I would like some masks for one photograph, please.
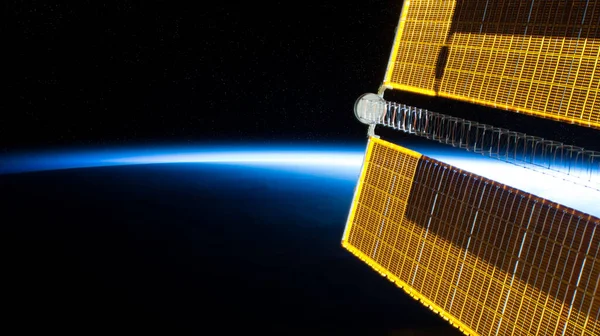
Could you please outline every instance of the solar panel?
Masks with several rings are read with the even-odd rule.
[[[600,219],[459,169],[389,142],[371,137],[369,142],[363,166],[342,240],[343,246],[466,334],[490,334],[599,335],[600,296],[597,291],[600,277],[600,234],[597,229]]]
[[[430,95],[435,95],[600,129],[600,72],[597,68],[600,55],[600,1],[588,0],[551,1],[467,0],[441,1],[405,0],[390,60],[384,81],[385,87]]]
[[[404,104],[387,101],[377,95],[371,93],[360,96],[355,105],[355,115],[360,122],[369,125],[380,125],[449,145],[547,174],[600,191],[600,152],[589,150],[576,146],[482,123],[455,117]]]

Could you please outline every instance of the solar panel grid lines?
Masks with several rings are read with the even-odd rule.
[[[600,219],[579,212],[462,170],[379,139],[371,138],[363,168],[364,180],[358,186],[347,228],[342,245],[390,280],[464,332],[470,334],[569,334],[593,335],[599,332],[598,319],[600,300],[597,293],[600,268],[598,252],[600,233],[596,230]]]
[[[385,87],[423,94],[440,96],[595,128],[600,128],[600,74],[597,69],[600,52],[600,4],[596,1],[545,1],[469,0],[437,1],[412,0],[405,2],[384,82]]]

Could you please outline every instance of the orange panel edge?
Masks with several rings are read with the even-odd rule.
[[[403,33],[404,27],[408,13],[408,9],[410,4],[410,0],[405,0],[403,4],[397,29],[389,59],[387,68],[384,77],[384,81],[383,86],[388,86],[388,84],[391,84],[391,76],[393,72],[401,38]]]
[[[439,306],[393,274],[384,267],[352,245],[348,241],[349,236],[358,206],[358,203],[367,171],[373,154],[373,150],[375,143],[381,145],[420,160],[422,156],[422,154],[404,147],[388,142],[379,138],[370,137],[368,143],[360,176],[355,191],[347,223],[344,232],[342,240],[342,247],[350,252],[371,267],[377,272],[402,289],[409,295],[446,321],[451,325],[466,335],[480,335]]]
[[[393,143],[372,136],[368,141],[363,164],[352,202],[341,245],[350,252],[464,334],[475,335],[498,332],[502,334],[537,332],[596,335],[600,325],[595,318],[600,300],[593,276],[582,277],[582,274],[596,274],[600,271],[598,219],[536,196],[454,167]],[[532,268],[545,265],[552,259],[550,254],[533,260],[527,251],[549,238],[537,233],[548,231],[559,237],[558,226],[575,224],[579,233],[572,243],[559,245],[550,249],[553,254],[577,248],[576,258],[556,260],[555,270],[546,268],[543,278],[556,277],[567,264],[572,265],[574,274],[580,273],[576,284],[567,279],[571,285],[564,291],[573,297],[566,301],[552,295],[546,283],[516,276]],[[498,223],[520,234],[496,236],[493,240],[487,240],[489,233],[486,229],[473,231],[477,227],[494,228]],[[489,222],[497,204],[503,204],[503,217]],[[463,245],[459,236],[465,234],[474,246]],[[448,209],[445,218],[441,214],[433,215],[434,208]],[[484,225],[478,225],[477,218],[488,218]],[[581,307],[572,309],[576,296],[580,303]],[[520,213],[523,220],[507,220]],[[539,297],[546,298],[541,301],[523,301]],[[468,215],[465,209],[477,209]],[[536,311],[541,315],[535,318],[531,314]],[[421,254],[427,257],[421,261]]]
[[[368,265],[375,271],[403,290],[414,299],[418,301],[423,305],[442,318],[465,335],[480,335],[473,330],[432,301],[427,298],[383,267],[371,258],[363,253],[361,251],[349,244],[345,243],[344,242],[343,247]]]
[[[449,8],[424,0],[406,0],[403,5],[387,67],[382,84],[383,88],[431,96],[438,96],[503,110],[600,130],[600,73],[598,69],[600,54],[600,33],[593,29],[579,29],[579,36],[556,32],[555,25],[565,25],[574,32],[578,26],[589,27],[596,25],[586,6],[587,2],[576,3],[567,8],[567,3],[544,7],[544,2],[524,1],[521,6],[511,7],[513,12],[509,19],[502,21],[501,10],[506,10],[506,6],[488,7],[485,2],[470,0],[457,2],[455,7]],[[414,57],[434,48],[446,48],[445,61],[434,64],[429,59],[426,64]],[[435,66],[437,89],[415,82],[415,78],[420,78],[422,69]],[[555,17],[554,13],[567,12],[570,20],[563,22],[548,21],[547,17]],[[451,27],[444,41],[434,39],[441,27]],[[522,8],[529,8],[530,18],[524,16]],[[477,29],[469,28],[471,22],[476,23]],[[401,78],[396,72],[403,68]],[[437,70],[438,64],[443,64],[443,68]],[[514,36],[520,37],[518,44]],[[600,5],[593,1],[595,8]]]

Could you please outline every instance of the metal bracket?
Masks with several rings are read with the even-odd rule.
[[[367,134],[368,134],[368,137],[371,137],[379,139],[381,137],[376,134],[375,133],[376,124],[373,124],[369,126]],[[383,98],[384,96],[385,91],[387,88],[386,86],[382,84],[379,88],[377,93],[379,96]]]
[[[373,125],[369,125],[368,131],[367,133],[368,137],[371,137],[379,139],[381,137],[375,134],[375,130],[376,124],[371,124]]]
[[[385,90],[388,88],[386,86],[382,84],[379,88],[377,93],[381,98],[385,98],[384,97]]]

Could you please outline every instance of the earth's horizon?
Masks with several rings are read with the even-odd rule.
[[[8,319],[25,329],[89,330],[122,328],[152,330],[157,328],[207,330],[217,327],[220,333],[239,330],[292,334],[309,332],[313,334],[425,335],[456,332],[453,328],[341,248],[340,243],[356,180],[362,158],[359,153],[358,164],[347,164],[342,179],[331,174],[341,166],[288,168],[295,166],[182,163],[167,163],[67,169],[0,175],[0,187],[5,218],[4,234],[9,240],[7,274],[11,290],[7,302],[11,308]]]

